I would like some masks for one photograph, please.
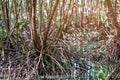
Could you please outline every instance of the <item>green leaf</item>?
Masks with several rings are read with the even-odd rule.
[[[99,75],[99,79],[100,78],[103,80],[105,79],[106,75],[105,73],[100,73]]]
[[[73,15],[73,21],[76,21],[76,15]]]
[[[78,4],[77,3],[77,7],[80,7],[82,5]]]
[[[60,16],[57,16],[56,19],[56,21],[59,21],[60,20]]]
[[[2,28],[0,28],[0,34],[4,33],[3,32]]]
[[[0,28],[0,37],[3,39],[7,38],[7,34],[5,33],[4,32],[2,28]]]
[[[21,22],[19,28],[20,30],[23,29],[25,23]]]

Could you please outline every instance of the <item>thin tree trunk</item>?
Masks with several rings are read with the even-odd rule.
[[[32,34],[31,32],[33,42],[34,48],[39,50],[40,46],[38,45],[40,45],[39,38],[37,33],[36,24],[36,4],[37,0],[32,0],[32,13],[31,24],[31,28],[32,32],[31,30]]]
[[[9,6],[9,0],[5,1],[5,11],[6,17],[5,17],[6,29],[8,35],[10,31],[10,30],[9,17],[9,8],[8,10]]]
[[[51,27],[52,20],[57,9],[57,7],[59,3],[60,0],[56,0],[55,4],[52,11],[50,15],[50,18],[48,20],[47,28],[45,32],[44,43],[43,42],[44,45],[44,49],[47,45],[48,34]]]

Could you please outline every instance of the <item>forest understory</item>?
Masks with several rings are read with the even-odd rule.
[[[5,79],[11,80],[16,79],[21,80],[19,79],[34,80],[89,80],[119,80],[120,78],[120,0],[0,0],[0,78]]]

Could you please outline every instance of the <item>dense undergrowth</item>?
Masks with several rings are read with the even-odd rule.
[[[119,0],[96,0],[98,1],[90,0],[52,0],[53,1],[47,0],[30,0],[26,1],[20,0],[1,0],[0,3],[0,56],[0,74],[5,77],[20,78],[26,78],[30,79],[32,78],[36,78],[40,76],[46,76],[50,75],[55,76],[57,75],[62,76],[75,77],[80,77],[86,79],[88,79],[84,77],[88,77],[91,79],[96,80],[99,78],[103,80],[108,80],[113,77],[114,79],[119,78],[120,74],[118,71],[120,71],[120,42],[119,38],[120,31],[119,33],[120,17],[119,12],[120,8],[120,4]],[[95,71],[95,67],[94,63],[104,65],[101,70]],[[94,73],[89,72],[94,71]]]

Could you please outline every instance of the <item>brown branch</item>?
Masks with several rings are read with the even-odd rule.
[[[56,0],[55,4],[51,13],[50,17],[48,21],[47,28],[45,32],[44,43],[44,49],[47,45],[47,43],[46,43],[48,38],[48,34],[51,27],[51,23],[53,18],[58,5],[60,0]]]
[[[38,45],[40,45],[39,38],[37,33],[36,24],[36,4],[37,0],[32,0],[32,13],[31,24],[31,28],[32,32],[31,30],[32,34],[31,33],[32,37],[34,48],[39,50],[40,46]]]
[[[9,9],[8,8],[9,4],[9,0],[7,0],[5,3],[5,10],[6,14],[5,12],[6,16],[5,21],[6,23],[6,27],[7,33],[8,35],[10,31],[9,18]]]

